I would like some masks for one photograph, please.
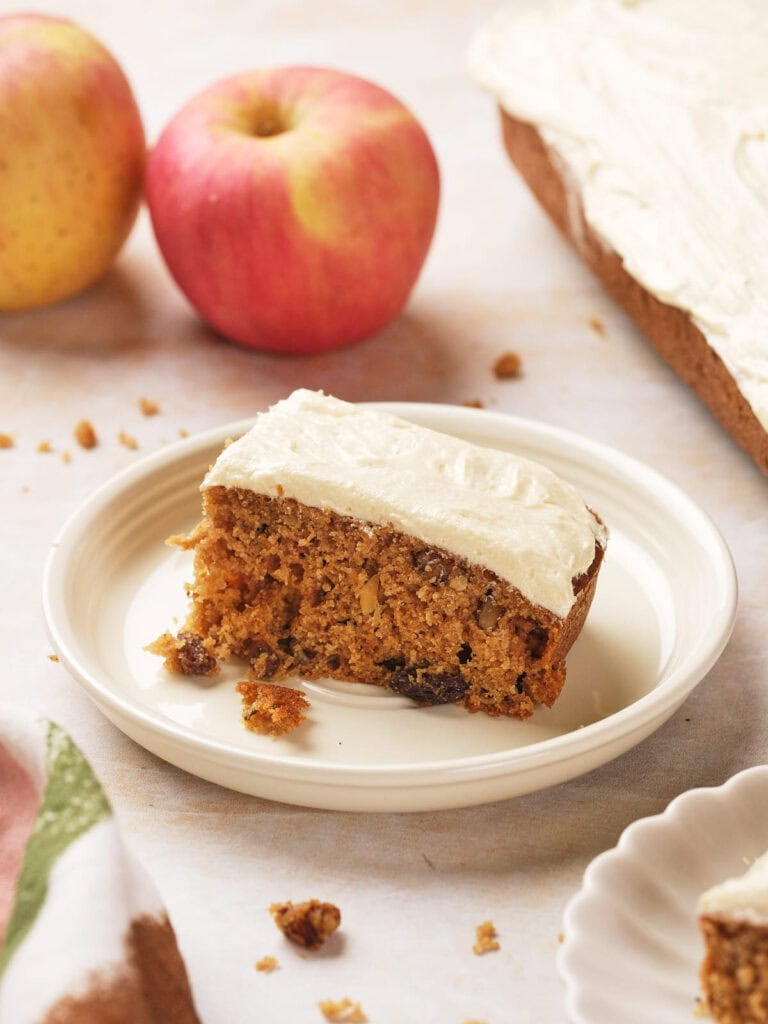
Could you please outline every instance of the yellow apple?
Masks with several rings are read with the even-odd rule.
[[[439,196],[439,169],[427,135],[413,114],[387,90],[354,75],[317,67],[282,67],[240,74],[215,84],[193,99],[173,118],[150,153],[146,178],[147,199],[157,240],[173,276],[199,314],[223,335],[243,345],[287,353],[323,352],[356,342],[381,329],[400,312],[421,270],[435,227]]]
[[[108,269],[132,227],[140,203],[145,152],[145,140],[140,115],[127,80],[114,58],[94,37],[75,24],[62,19],[33,15],[13,15],[0,18],[0,310],[20,310],[57,302],[86,288]]]

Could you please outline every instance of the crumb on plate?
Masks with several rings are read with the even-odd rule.
[[[332,1022],[344,1022],[344,1024],[366,1024],[368,1019],[359,1002],[355,1002],[346,996],[339,1000],[326,999],[320,1001],[318,1005],[325,1019]]]
[[[500,949],[500,945],[497,936],[498,934],[492,921],[489,920],[482,923],[476,927],[476,940],[473,946],[473,952],[477,955],[482,955],[486,953]]]
[[[13,436],[9,434],[5,433],[0,433],[0,449],[9,449],[14,447],[15,442]]]
[[[265,973],[270,973],[277,969],[279,965],[278,960],[273,956],[264,956],[255,963],[254,966],[257,971]]]
[[[307,719],[304,712],[311,706],[303,691],[268,683],[246,680],[238,683],[236,689],[242,698],[242,720],[249,730],[266,735],[279,736],[292,732]]]
[[[495,362],[493,366],[493,372],[495,377],[501,380],[519,377],[522,369],[522,361],[520,356],[517,352],[511,351],[507,351],[500,356]]]
[[[341,913],[334,904],[313,899],[294,905],[291,901],[271,904],[269,911],[277,926],[287,939],[300,946],[312,950],[319,949],[324,943],[339,927],[341,920]]]
[[[160,408],[157,402],[145,397],[141,397],[139,401],[139,408],[142,414],[148,417],[156,415],[160,412]]]
[[[74,436],[78,444],[85,449],[92,449],[98,445],[98,439],[95,430],[91,422],[86,419],[82,419],[76,425],[74,429]]]

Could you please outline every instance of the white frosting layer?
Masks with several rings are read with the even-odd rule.
[[[698,908],[699,914],[716,916],[725,915],[761,922],[768,921],[768,852],[755,861],[743,875],[729,879],[705,892],[700,898]]]
[[[272,497],[280,495],[379,525],[390,524],[400,531],[485,566],[519,589],[531,601],[564,618],[574,603],[572,579],[588,569],[594,557],[596,537],[604,545],[607,534],[573,488],[544,467],[505,452],[481,447],[414,425],[396,417],[302,389],[259,416],[251,431],[223,451],[201,486],[239,487]]]
[[[587,221],[622,258],[628,272],[656,297],[689,313],[727,367],[761,423],[768,429],[768,45],[768,4],[761,0],[576,0],[519,0],[475,36],[470,54],[470,70],[510,114],[536,125],[547,143],[564,159],[578,188]]]

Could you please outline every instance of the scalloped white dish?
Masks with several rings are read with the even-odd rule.
[[[97,491],[63,528],[49,556],[44,583],[44,606],[49,632],[60,659],[107,716],[128,735],[160,757],[203,778],[254,795],[322,808],[373,811],[427,810],[486,802],[530,792],[589,771],[638,743],[670,716],[717,659],[731,632],[736,602],[736,582],[730,553],[710,520],[684,493],[649,468],[608,447],[543,424],[467,408],[392,403],[381,407],[415,422],[489,446],[515,451],[546,464],[574,484],[608,524],[611,536],[590,616],[568,659],[568,682],[556,705],[523,722],[472,715],[454,707],[419,708],[389,691],[357,684],[301,683],[312,703],[309,721],[293,734],[275,739],[246,731],[240,721],[236,668],[227,666],[213,684],[170,677],[144,647],[165,629],[177,629],[187,609],[183,582],[191,578],[191,554],[164,546],[165,537],[190,529],[200,516],[199,482],[227,438],[245,432],[251,421],[231,424],[176,444],[139,462]]]
[[[747,865],[768,849],[768,765],[741,771],[723,786],[690,790],[673,800],[662,814],[634,822],[623,833],[616,848],[597,857],[586,870],[581,890],[567,905],[564,916],[564,942],[558,954],[558,969],[565,985],[568,1020],[576,1024],[690,1024],[697,1005],[699,968],[703,953],[696,912],[697,899],[706,889],[746,870]]]

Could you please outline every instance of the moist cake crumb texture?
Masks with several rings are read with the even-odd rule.
[[[288,687],[254,681],[246,680],[238,683],[236,689],[243,699],[242,718],[244,723],[249,730],[268,735],[284,735],[291,732],[304,722],[306,718],[305,712],[310,705],[303,692]]]

